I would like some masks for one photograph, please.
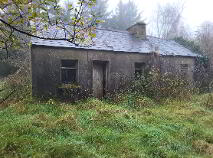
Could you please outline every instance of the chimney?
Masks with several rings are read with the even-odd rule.
[[[128,28],[127,31],[131,33],[133,35],[137,37],[137,38],[146,39],[146,23],[142,21],[143,22],[139,22]]]

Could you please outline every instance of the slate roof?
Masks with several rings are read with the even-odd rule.
[[[93,39],[93,44],[90,46],[85,47],[81,46],[77,46],[67,41],[57,40],[44,40],[36,38],[32,38],[32,43],[33,45],[44,46],[59,47],[74,48],[78,49],[79,48],[83,49],[96,50],[101,50],[118,52],[139,53],[148,53],[157,52],[161,55],[180,56],[195,57],[199,56],[188,49],[179,44],[172,40],[166,40],[158,38],[151,36],[147,36],[147,39],[143,40],[143,39],[136,38],[135,36],[131,34],[127,31],[120,31],[101,29],[97,29],[96,32],[96,38]],[[62,31],[58,30],[55,32],[54,30],[54,36],[52,33],[52,37],[55,36],[63,36],[63,35]]]

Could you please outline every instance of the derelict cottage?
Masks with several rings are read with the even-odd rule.
[[[134,78],[136,73],[143,73],[146,67],[154,64],[159,67],[162,73],[167,72],[176,72],[176,70],[184,73],[188,80],[193,80],[193,73],[195,65],[195,59],[197,55],[172,40],[166,40],[146,35],[146,23],[141,22],[132,26],[126,31],[117,31],[101,29],[96,29],[96,37],[93,41],[93,44],[89,47],[81,47],[65,41],[34,39],[32,41],[31,55],[32,67],[32,87],[33,95],[42,96],[57,95],[58,89],[61,85],[72,84],[77,84],[83,89],[89,90],[92,95],[96,97],[102,97],[105,93],[117,89],[124,80],[128,81]]]

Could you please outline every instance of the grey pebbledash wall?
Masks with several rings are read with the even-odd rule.
[[[134,76],[135,68],[134,66],[136,62],[143,62],[147,64],[145,65],[150,65],[156,57],[154,57],[152,53],[147,54],[137,53],[131,53],[107,51],[87,50],[83,49],[67,48],[40,46],[33,45],[31,49],[32,73],[32,91],[34,96],[52,96],[57,95],[57,90],[61,83],[61,74],[60,70],[61,64],[61,60],[65,59],[78,60],[78,84],[84,89],[88,89],[92,93],[92,84],[93,60],[108,61],[107,68],[107,78],[106,80],[107,84],[106,88],[109,92],[114,90],[118,88],[123,79],[127,80],[131,80]],[[169,71],[175,73],[174,69],[180,70],[180,64],[188,64],[189,70],[186,77],[190,80],[193,80],[193,74],[195,62],[195,58],[191,57],[171,56],[159,56],[161,63],[161,69],[163,73]]]

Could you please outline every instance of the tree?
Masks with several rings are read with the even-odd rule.
[[[67,11],[69,11],[71,17],[66,20],[63,18],[66,18],[64,10],[62,6],[60,5],[58,0],[0,0],[0,37],[2,37],[0,40],[0,49],[6,49],[10,46],[13,46],[9,43],[15,44],[19,43],[20,39],[20,34],[25,35],[29,37],[33,37],[42,39],[57,40],[65,40],[78,45],[84,42],[87,37],[91,38],[94,37],[93,29],[97,23],[97,18],[94,18],[94,15],[89,15],[86,17],[83,16],[87,8],[91,8],[96,2],[96,0],[77,0],[77,3],[75,5],[71,4],[67,4]],[[48,34],[43,34],[51,28],[54,27],[57,29],[63,30],[64,36],[62,37],[48,36]]]
[[[103,22],[106,21],[110,14],[110,12],[108,10],[108,0],[96,0],[96,4],[92,7],[91,8],[87,8],[87,11],[85,11],[84,17],[87,17],[89,15],[93,15],[93,17],[92,18],[97,20],[98,22],[97,26],[100,27],[101,27]]]
[[[67,22],[71,20],[72,14],[71,9],[70,11],[69,6],[72,6],[73,5],[72,1],[68,0],[66,2],[65,0],[64,9],[63,7],[64,13],[64,20]]]
[[[110,14],[110,12],[108,10],[108,0],[96,0],[96,5],[92,7],[92,13],[97,17],[98,17],[102,20],[106,20],[107,18]]]
[[[168,3],[164,5],[158,5],[157,9],[154,16],[154,22],[153,20],[154,26],[154,27],[156,30],[157,36],[165,39],[172,38],[176,37],[180,27],[181,17],[184,7],[183,7],[184,5],[180,3]]]
[[[196,37],[200,45],[204,52],[210,55],[211,54],[213,54],[213,23],[209,22],[204,22],[200,27],[197,32]]]
[[[211,22],[204,22],[199,28],[197,31],[196,37],[195,39],[197,43],[201,49],[202,51],[202,55],[208,59],[207,66],[207,72],[206,70],[205,74],[207,77],[200,76],[205,80],[205,84],[208,90],[212,90],[212,86],[213,80],[212,82],[213,74],[213,23]]]
[[[141,21],[141,13],[139,12],[137,7],[135,3],[131,0],[130,0],[126,3],[124,3],[120,0],[117,7],[115,11],[115,14],[110,17],[112,18],[107,19],[105,23],[101,24],[107,28],[109,28],[121,30],[125,30],[131,26],[132,25],[139,21]]]
[[[178,43],[186,48],[187,48],[193,52],[194,52],[201,55],[203,54],[203,52],[198,44],[198,43],[195,42],[195,40],[186,39],[186,38],[179,36],[181,37],[175,37],[174,40]]]
[[[204,22],[200,27],[197,32],[196,38],[204,54],[204,55],[208,56],[210,63],[210,65],[213,71],[213,23],[211,22]]]

